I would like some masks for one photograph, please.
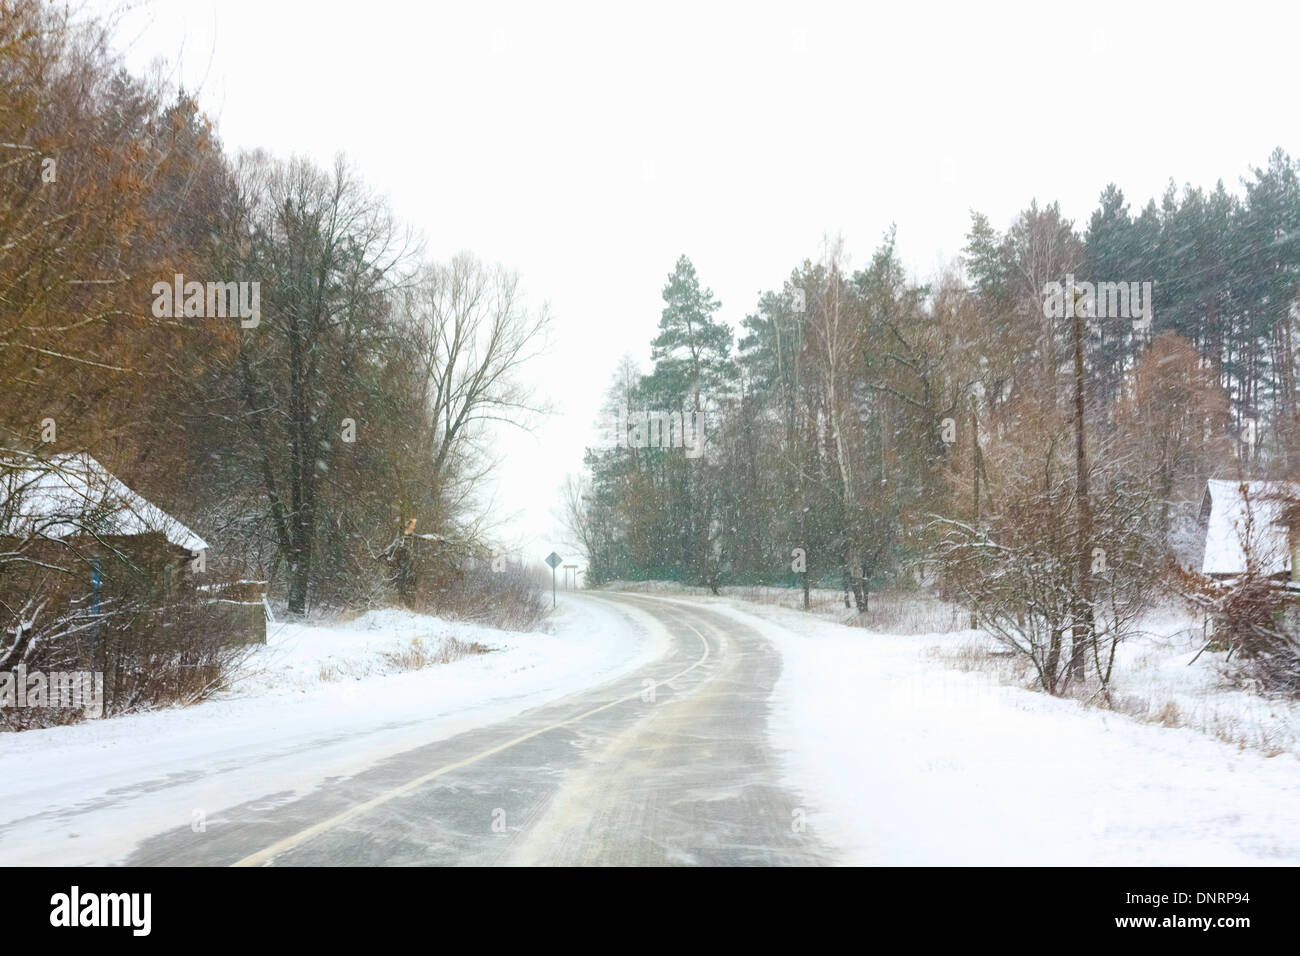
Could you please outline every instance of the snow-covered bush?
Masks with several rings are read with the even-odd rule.
[[[1151,523],[1149,501],[1141,491],[1116,480],[1090,498],[1087,539],[1080,538],[1073,475],[1050,467],[1013,484],[980,527],[947,519],[936,522],[945,529],[937,554],[947,586],[974,612],[977,623],[1003,645],[1030,661],[1041,687],[1053,695],[1093,692],[1106,697],[1118,645],[1136,631],[1138,619],[1149,606],[1162,579],[1164,557]]]
[[[122,589],[96,605],[91,593],[69,603],[63,595],[34,588],[7,619],[0,640],[0,672],[49,673],[88,672],[103,676],[103,716],[195,703],[226,687],[248,655],[251,646],[234,643],[224,624],[228,619],[212,613],[212,606],[201,594],[189,588],[165,604],[157,603],[154,582],[143,578],[132,587]],[[23,730],[80,720],[84,713],[73,708],[0,708],[0,730]]]

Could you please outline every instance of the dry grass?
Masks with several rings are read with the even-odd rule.
[[[1168,699],[1158,702],[1150,698],[1132,696],[1121,699],[1113,698],[1110,708],[1141,721],[1169,728],[1185,728],[1205,734],[1242,750],[1254,750],[1270,758],[1293,751],[1295,745],[1274,727],[1245,719],[1239,714],[1209,706],[1196,708]]]
[[[396,649],[380,652],[377,659],[326,660],[320,663],[317,674],[320,683],[330,683],[361,679],[375,675],[419,670],[438,665],[451,663],[469,657],[489,653],[493,648],[478,642],[461,640],[454,637],[424,638],[418,636]]]
[[[936,646],[929,649],[929,654],[947,666],[963,672],[991,673],[999,683],[1029,688],[1036,686],[1037,679],[1027,659],[1004,650],[991,647],[987,643],[971,640],[956,645]]]
[[[339,681],[350,675],[345,673],[345,669],[339,664],[333,661],[320,664],[319,675],[319,680],[324,683],[330,683]]]
[[[443,638],[436,647],[432,647],[421,638],[417,637],[411,640],[407,646],[396,651],[386,652],[381,655],[390,669],[401,671],[419,670],[433,665],[450,663],[463,658],[488,653],[490,648],[478,642],[466,642],[453,637]]]
[[[1147,716],[1148,721],[1170,728],[1183,726],[1182,714],[1176,703],[1168,700],[1159,710]]]

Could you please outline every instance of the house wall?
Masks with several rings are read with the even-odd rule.
[[[197,591],[190,552],[170,543],[161,532],[130,536],[81,536],[61,541],[46,540],[24,541],[10,537],[0,537],[0,554],[22,551],[21,559],[0,559],[0,600],[19,614],[33,602],[46,604],[40,622],[48,622],[75,612],[91,612],[96,595],[101,606],[134,601],[158,609],[179,603],[194,605],[193,625],[223,636],[232,643],[265,643],[264,583],[255,581],[215,587],[205,593]],[[0,635],[16,623],[0,606]],[[92,583],[96,562],[99,568],[100,585],[97,590]]]
[[[40,594],[50,608],[60,605],[86,606],[97,590],[100,603],[141,596],[152,602],[166,602],[194,583],[188,552],[171,544],[161,532],[132,536],[79,536],[59,541],[41,540],[23,542],[13,537],[0,538],[0,553],[21,553],[17,558],[0,559],[0,599],[13,608],[22,607],[30,597]],[[99,570],[99,588],[94,587],[95,567]]]

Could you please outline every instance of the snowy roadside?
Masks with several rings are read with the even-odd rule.
[[[1206,647],[1205,620],[1176,606],[1153,609],[1134,634],[1118,648],[1110,686],[1112,710],[1167,727],[1188,727],[1227,743],[1271,757],[1286,753],[1300,756],[1300,701],[1262,694],[1238,681],[1223,649]],[[986,670],[999,674],[1003,682],[1025,687],[1034,681],[1025,659],[1000,657],[1002,650],[990,634],[965,629],[967,612],[929,595],[881,592],[872,595],[871,609],[863,620],[845,606],[843,592],[813,589],[810,614],[826,622],[849,624],[862,633],[926,637],[928,652],[960,670]],[[797,589],[754,586],[728,587],[721,592],[739,608],[776,607],[799,610],[803,600]],[[686,588],[667,582],[635,582],[625,589],[669,596],[691,596],[713,599],[705,588]]]
[[[0,736],[0,865],[110,863],[123,858],[141,838],[174,827],[198,825],[224,808],[253,799],[287,800],[332,778],[353,774],[392,754],[506,718],[527,709],[614,678],[656,659],[668,645],[665,633],[650,622],[639,628],[606,603],[565,597],[548,633],[515,633],[392,610],[373,612],[344,625],[277,625],[249,663],[249,673],[219,699],[190,707]],[[444,637],[487,645],[494,650],[414,671],[397,671],[388,656],[408,650],[413,638],[436,650]]]
[[[853,628],[783,608],[713,598],[709,607],[758,628],[781,652],[785,665],[773,696],[771,730],[788,786],[808,800],[807,822],[851,864],[1223,865],[1300,863],[1300,761],[1293,752],[1268,756],[1187,728],[1168,728],[1000,683],[992,672],[954,670],[935,655],[983,638],[973,631],[899,637]]]

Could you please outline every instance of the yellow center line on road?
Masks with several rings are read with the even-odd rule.
[[[441,776],[507,750],[523,742],[548,732],[571,725],[610,708],[642,696],[647,688],[642,689],[567,719],[527,733],[470,757],[441,767],[336,815],[282,839],[262,850],[245,857],[230,865],[237,867],[263,866],[269,863],[277,856],[398,797],[406,794]],[[704,653],[697,661],[670,677],[655,682],[654,688],[678,679],[705,663],[711,654],[707,640],[692,624],[681,622],[699,637],[704,647]]]

